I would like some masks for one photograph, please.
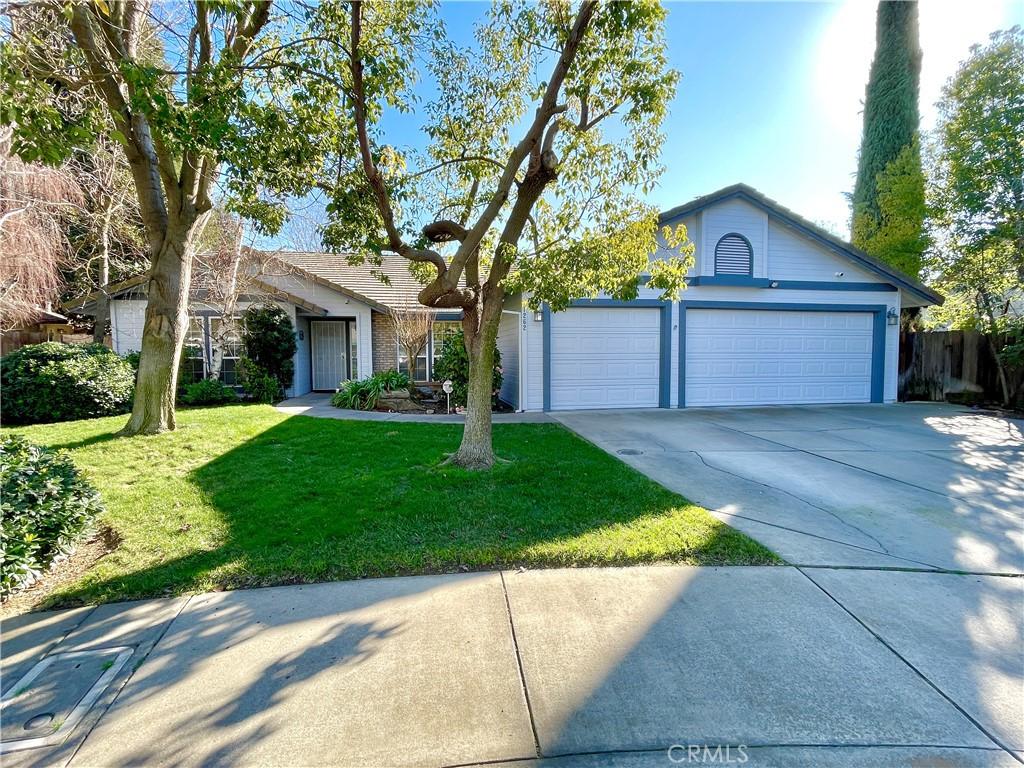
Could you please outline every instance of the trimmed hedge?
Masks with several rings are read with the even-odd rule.
[[[216,379],[207,379],[185,385],[183,393],[179,396],[179,400],[186,405],[218,405],[238,402],[239,398],[234,389]]]
[[[23,346],[0,359],[0,386],[3,392],[2,415],[5,424],[27,424],[55,422],[118,414],[130,411],[136,372],[130,363],[101,344],[75,345],[48,341],[42,344]]]
[[[50,565],[55,557],[71,550],[74,544],[91,526],[96,516],[104,509],[96,491],[84,480],[67,455],[34,445],[18,435],[0,436],[0,516],[2,523],[0,534],[0,593],[4,594],[19,586],[31,583]]]

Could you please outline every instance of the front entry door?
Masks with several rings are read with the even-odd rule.
[[[341,382],[348,379],[346,331],[347,324],[343,322],[325,321],[311,321],[312,386],[314,390],[333,391],[339,388]]]

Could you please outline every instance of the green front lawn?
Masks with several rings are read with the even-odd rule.
[[[496,425],[495,440],[497,454],[509,460],[485,475],[437,466],[444,453],[454,451],[461,433],[460,425],[363,422],[286,416],[265,405],[180,411],[175,433],[126,439],[113,437],[125,416],[18,429],[34,442],[68,449],[102,495],[108,509],[103,521],[122,537],[121,545],[69,586],[59,587],[48,599],[49,605],[107,601],[247,586],[486,568],[618,564],[665,560],[693,564],[767,564],[780,562],[770,551],[559,426],[543,424]]]

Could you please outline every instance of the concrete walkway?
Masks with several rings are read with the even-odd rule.
[[[668,766],[705,746],[752,766],[1003,766],[1024,758],[1024,579],[894,571],[775,568],[697,568],[667,566],[424,576],[237,591],[22,616],[3,623],[4,738],[8,747],[34,735],[54,733],[59,744],[3,754],[4,766],[45,765],[446,766],[488,764],[572,766]],[[77,727],[63,726],[80,694],[113,669],[112,679]],[[43,673],[28,687],[18,681],[43,657],[59,672]],[[111,648],[132,651],[123,668],[110,667]],[[63,654],[107,649],[107,657]]]
[[[301,415],[346,420],[377,421],[414,423],[464,423],[464,416],[459,414],[409,414],[372,411],[359,411],[336,408],[330,404],[330,394],[312,393],[284,400],[276,406],[277,410],[288,415]],[[525,413],[495,413],[492,417],[493,423],[543,423],[552,421],[548,414],[535,412]]]

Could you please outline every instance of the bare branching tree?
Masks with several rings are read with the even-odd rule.
[[[93,337],[96,343],[103,343],[109,319],[109,284],[133,275],[148,266],[143,227],[127,161],[120,146],[101,135],[91,150],[78,152],[65,164],[85,196],[85,204],[71,224],[73,256],[72,273],[74,287],[80,292],[95,292],[97,297]]]
[[[410,380],[415,378],[416,361],[425,348],[432,332],[434,320],[434,313],[420,306],[411,304],[396,308],[388,308],[388,317],[396,332],[398,344],[405,353],[408,361]]]

